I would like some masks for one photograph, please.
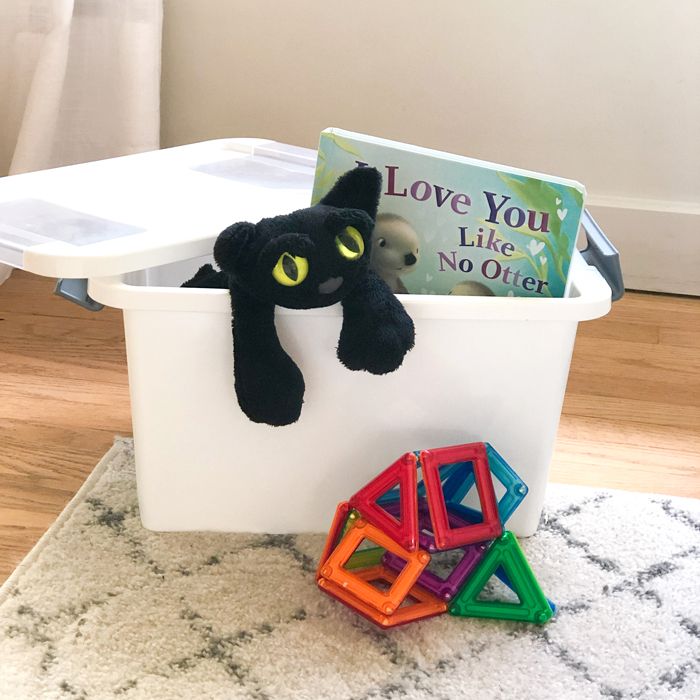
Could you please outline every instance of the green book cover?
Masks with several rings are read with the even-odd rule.
[[[331,128],[321,132],[312,201],[316,204],[343,173],[359,165],[376,167],[383,176],[383,188],[371,251],[371,265],[396,293],[554,297],[565,296],[568,272],[584,206],[585,188],[577,182],[337,129]]]

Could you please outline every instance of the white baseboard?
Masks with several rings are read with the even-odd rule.
[[[700,296],[700,206],[685,203],[590,196],[587,202],[588,209],[611,241],[619,250],[626,289],[651,291]]]

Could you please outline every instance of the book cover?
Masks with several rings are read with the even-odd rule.
[[[383,174],[383,188],[371,251],[371,265],[396,293],[554,297],[564,296],[569,268],[584,206],[585,188],[577,182],[333,128],[321,132],[312,200],[316,204],[343,173],[359,165],[373,166]]]

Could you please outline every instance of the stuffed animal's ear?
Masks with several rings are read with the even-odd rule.
[[[363,210],[374,220],[376,216],[381,190],[381,174],[374,168],[363,166],[349,171],[342,175],[331,189],[320,202],[320,204],[341,208],[350,208]]]
[[[214,257],[216,262],[221,270],[227,272],[233,272],[244,257],[247,249],[256,237],[256,228],[254,224],[246,222],[241,222],[233,224],[224,230],[218,237],[214,246]]]

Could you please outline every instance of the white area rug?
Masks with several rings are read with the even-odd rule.
[[[316,590],[313,573],[324,535],[282,536],[207,534],[159,534],[145,531],[138,520],[131,441],[119,440],[97,467],[85,486],[0,592],[0,699],[137,698],[359,699],[364,698],[576,698],[700,698],[700,501],[552,486],[540,531],[522,545],[547,595],[560,606],[557,618],[543,627],[499,621],[459,619],[446,615],[384,633]]]

